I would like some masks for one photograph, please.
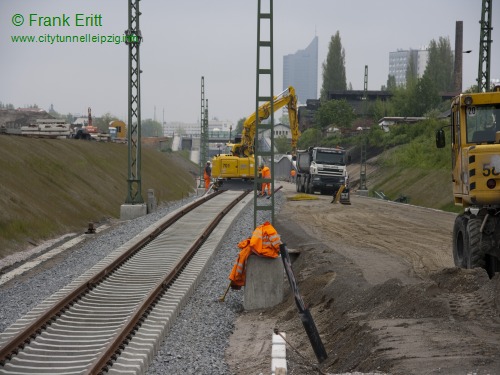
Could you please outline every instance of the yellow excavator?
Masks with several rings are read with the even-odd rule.
[[[471,93],[464,93],[457,96],[452,100],[451,111],[452,182],[453,186],[454,204],[464,208],[464,212],[458,215],[454,223],[452,251],[455,265],[462,268],[471,268],[480,267],[485,269],[491,277],[500,270],[500,107],[500,86],[496,86],[493,92]],[[439,129],[436,134],[436,146],[440,148],[445,147],[445,136],[444,129]]]
[[[253,180],[255,171],[254,142],[256,132],[257,116],[259,122],[268,118],[271,114],[271,102],[266,102],[258,108],[258,111],[249,116],[244,122],[241,137],[236,143],[226,143],[226,150],[222,153],[213,157],[212,162],[212,178],[219,180],[237,179],[248,180]],[[284,91],[273,98],[273,110],[276,111],[286,105],[288,109],[288,113],[292,138],[291,143],[292,155],[296,149],[298,139],[300,135],[298,122],[297,99],[294,88],[290,86]]]
[[[452,172],[452,186],[455,205],[463,207],[464,211],[456,217],[453,230],[452,249],[455,266],[463,268],[484,268],[491,279],[500,269],[500,86],[496,86],[490,91],[490,77],[491,23],[491,0],[482,0],[481,35],[477,87],[477,93],[462,93],[452,99],[450,113]],[[436,147],[441,148],[445,147],[445,134],[442,127],[436,134]]]

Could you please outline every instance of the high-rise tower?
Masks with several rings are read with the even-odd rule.
[[[307,99],[318,99],[318,38],[316,35],[310,44],[304,50],[299,50],[293,54],[285,55],[283,58],[283,91],[291,85],[295,88],[299,103],[306,104]]]

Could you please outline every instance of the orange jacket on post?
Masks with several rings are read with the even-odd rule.
[[[239,254],[235,264],[230,274],[231,286],[234,289],[238,289],[245,285],[246,273],[246,264],[249,256],[253,253],[262,257],[276,258],[279,254],[279,246],[281,243],[280,237],[273,226],[269,222],[265,222],[263,225],[257,227],[254,231],[251,238],[247,238],[239,243],[238,247],[242,249]]]
[[[231,287],[234,289],[239,289],[245,285],[245,280],[246,276],[245,269],[247,260],[251,252],[250,241],[250,237],[238,243],[238,247],[242,249],[239,253],[236,261],[230,274],[229,278],[231,281]]]

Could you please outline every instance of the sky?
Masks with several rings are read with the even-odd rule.
[[[140,48],[141,80],[141,119],[154,118],[159,121],[195,123],[199,121],[201,109],[201,77],[204,77],[205,97],[208,101],[209,118],[235,122],[255,111],[257,32],[257,0],[141,0],[140,5],[140,27],[143,38]],[[60,42],[14,43],[12,37],[34,35],[45,40],[60,35],[122,36],[128,27],[128,0],[0,0],[0,102],[13,104],[16,108],[36,104],[47,111],[52,104],[59,113],[85,114],[90,106],[95,117],[110,113],[126,121],[128,110],[128,48],[125,44]],[[368,90],[379,90],[387,81],[390,52],[400,49],[419,49],[442,37],[448,37],[454,50],[456,21],[463,21],[463,50],[473,50],[463,56],[463,89],[476,83],[478,71],[481,9],[481,0],[307,0],[273,0],[274,94],[282,92],[283,56],[306,48],[317,34],[319,41],[318,91],[321,87],[322,65],[325,61],[331,37],[339,31],[344,50],[347,81],[356,90],[364,90],[364,67],[368,64]],[[492,4],[492,33],[491,78],[500,79],[500,4]],[[262,0],[262,4],[269,4],[269,0]]]

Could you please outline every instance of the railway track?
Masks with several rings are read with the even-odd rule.
[[[24,316],[0,335],[0,374],[101,374],[136,374],[145,372],[157,348],[199,279],[233,220],[249,201],[246,192],[227,191],[210,195],[178,210],[111,253],[108,257]]]

